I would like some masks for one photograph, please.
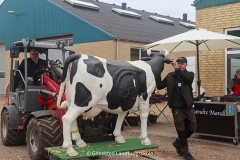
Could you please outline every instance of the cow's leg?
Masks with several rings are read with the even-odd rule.
[[[141,140],[141,144],[144,145],[151,145],[151,142],[148,137],[147,132],[147,122],[149,111],[149,105],[147,104],[146,103],[144,100],[140,100],[139,105],[140,112],[141,126],[141,134],[140,136]]]
[[[78,107],[71,103],[69,108],[68,109],[68,110],[62,118],[63,124],[63,143],[62,147],[67,149],[66,150],[67,155],[71,156],[75,156],[79,154],[73,149],[72,145],[71,134],[71,130],[73,123],[79,115],[83,113],[84,111],[82,107]]]
[[[87,144],[81,139],[81,135],[80,135],[77,123],[77,120],[74,120],[72,126],[71,130],[72,136],[72,140],[75,140],[77,146],[80,147],[85,147]]]
[[[119,113],[118,116],[115,128],[113,134],[115,137],[116,144],[117,143],[125,143],[125,140],[121,134],[121,127],[124,119],[127,113],[128,112],[121,112],[123,113]]]

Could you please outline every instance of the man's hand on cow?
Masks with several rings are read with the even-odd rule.
[[[174,58],[170,58],[171,62],[171,64],[175,69],[176,67],[176,62]]]

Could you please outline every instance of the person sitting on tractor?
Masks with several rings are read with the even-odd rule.
[[[43,73],[41,72],[37,72],[37,73],[35,72],[39,70],[46,69],[48,67],[46,61],[40,58],[39,57],[39,53],[37,49],[31,49],[29,53],[30,53],[30,57],[28,58],[27,59],[28,71],[27,69],[28,76],[27,74],[28,84],[35,84],[36,80],[35,78],[41,75]],[[19,66],[19,69],[23,75],[23,76],[25,75],[24,70],[25,72],[24,63],[25,61],[24,58]]]

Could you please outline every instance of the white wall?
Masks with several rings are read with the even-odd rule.
[[[63,61],[62,56],[62,51],[60,50],[53,49],[49,49],[48,54],[49,52],[48,57],[49,58],[47,59],[52,60],[56,61],[57,59],[61,61],[62,62]],[[64,47],[68,50],[73,50],[73,47],[71,46],[67,47]],[[40,55],[39,57],[45,60],[45,58],[46,60],[45,55]],[[65,55],[65,59],[69,56],[68,51]]]
[[[196,78],[196,72],[195,74],[196,70],[195,71],[196,68],[195,63],[196,65],[196,60],[195,56],[191,56],[193,57],[186,57],[188,61],[187,68],[188,71],[194,72]],[[196,92],[196,86],[195,88],[196,82],[195,77],[192,85],[193,91],[194,92]]]
[[[6,71],[5,68],[5,64],[6,66],[5,61],[6,61],[5,58],[5,52],[6,54],[5,49],[5,44],[1,43],[0,44],[0,72],[4,72]],[[5,94],[5,78],[0,78],[0,94]]]

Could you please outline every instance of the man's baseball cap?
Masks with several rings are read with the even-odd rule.
[[[187,63],[187,61],[186,57],[179,57],[176,61],[176,62],[180,62]]]

